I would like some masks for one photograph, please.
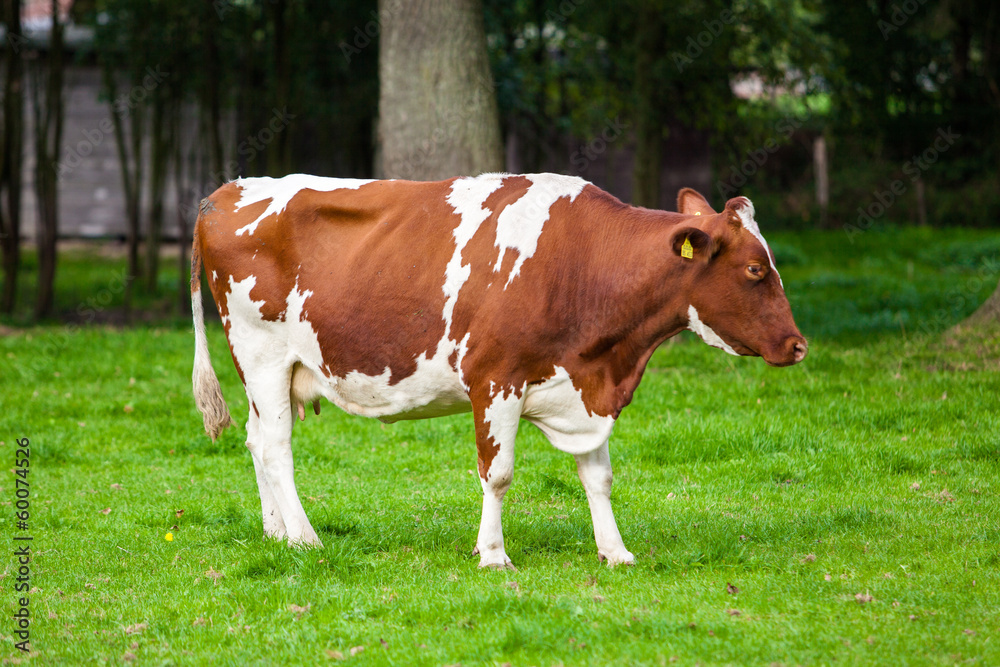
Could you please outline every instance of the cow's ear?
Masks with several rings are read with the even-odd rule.
[[[741,196],[730,199],[726,204],[725,211],[728,215],[727,220],[731,226],[738,229],[744,226],[747,218],[753,220],[755,212],[752,202],[746,197]]]
[[[694,227],[684,227],[677,230],[672,237],[671,245],[674,253],[683,259],[690,260],[708,261],[714,253],[716,243],[706,232]]]
[[[717,213],[702,195],[695,190],[690,188],[684,188],[679,191],[678,196],[677,210],[682,214],[689,215],[713,215]]]

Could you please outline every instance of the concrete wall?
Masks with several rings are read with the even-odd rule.
[[[101,71],[95,66],[71,66],[67,68],[65,82],[66,108],[62,145],[59,156],[59,212],[60,238],[124,238],[126,232],[124,195],[116,141],[113,129],[113,111],[110,102],[101,98]],[[34,131],[31,105],[27,103],[26,99],[25,117],[24,190],[22,197],[22,234],[29,242],[35,240],[37,202],[34,190],[35,168]],[[177,236],[177,209],[172,176],[165,201],[164,229],[168,239]],[[193,107],[185,110],[184,129],[185,155],[189,156],[197,140],[197,119]],[[192,210],[203,194],[192,191],[188,196]],[[143,197],[144,221],[149,204],[147,195]],[[27,85],[32,87],[31,71],[28,67]],[[125,115],[127,133],[129,116],[126,110]],[[147,164],[144,168],[148,180],[149,169]]]

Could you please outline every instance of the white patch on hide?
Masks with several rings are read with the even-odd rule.
[[[232,282],[227,298],[229,316],[223,320],[230,323],[229,338],[237,360],[249,379],[252,374],[258,382],[279,382],[278,377],[269,380],[260,376],[270,372],[283,373],[297,362],[302,365],[296,373],[310,372],[314,382],[302,384],[314,388],[315,396],[302,397],[306,402],[321,395],[345,411],[362,416],[398,419],[431,417],[469,411],[468,395],[448,361],[449,354],[457,345],[452,342],[447,354],[436,354],[431,360],[422,355],[418,358],[416,373],[394,384],[390,384],[391,371],[387,367],[381,375],[371,376],[352,371],[345,377],[329,377],[316,331],[304,313],[305,303],[312,293],[308,290],[300,291],[297,282],[287,297],[283,320],[265,321],[261,315],[262,301],[253,301],[249,295],[256,283],[256,276],[251,276],[242,281]]]
[[[700,320],[698,313],[693,305],[689,305],[688,314],[689,320],[688,329],[694,332],[706,343],[711,346],[721,349],[730,354],[736,356],[740,355],[706,324]]]
[[[609,439],[615,420],[611,415],[601,416],[589,412],[583,400],[582,392],[575,388],[569,375],[565,368],[557,366],[553,376],[541,383],[527,386],[523,412],[523,417],[541,429],[554,447],[565,452],[578,455],[593,451],[602,446]]]
[[[256,276],[251,275],[241,281],[236,281],[230,276],[230,287],[226,297],[226,301],[228,314],[221,317],[223,324],[230,326],[227,335],[234,355],[241,368],[245,369],[245,374],[255,374],[260,361],[263,361],[269,338],[263,326],[265,324],[260,311],[265,301],[254,301],[249,294],[256,284]]]
[[[519,393],[515,391],[513,387],[508,387],[492,396],[491,403],[484,409],[484,423],[489,426],[489,436],[499,449],[491,465],[491,469],[498,466],[500,469],[513,468],[513,443],[522,411],[522,404],[525,399],[525,385],[521,385]]]
[[[462,253],[481,225],[491,214],[490,210],[483,208],[484,201],[502,185],[504,174],[485,174],[478,177],[458,179],[452,184],[452,188],[446,200],[462,218],[453,233],[456,245],[452,256],[446,267],[443,288],[445,303],[442,316],[446,324],[445,337],[449,338],[454,309],[459,293],[471,274],[471,265],[462,263]]]
[[[521,198],[504,208],[497,219],[496,246],[501,249],[493,271],[500,271],[507,249],[515,250],[519,253],[505,284],[505,289],[518,273],[523,263],[534,254],[545,223],[549,218],[551,206],[561,197],[568,197],[572,203],[588,182],[578,177],[553,174],[529,174],[525,176],[532,184]]]
[[[770,248],[760,231],[757,223],[754,218],[755,214],[755,210],[751,201],[744,197],[748,205],[735,209],[742,223],[743,227],[749,231],[763,246],[767,255],[770,266],[779,280],[779,284],[783,287],[783,283],[775,265]]]
[[[254,221],[236,230],[236,235],[253,234],[259,223],[268,217],[282,212],[294,196],[304,189],[327,192],[342,189],[356,189],[373,181],[369,179],[335,178],[323,177],[304,174],[293,174],[280,178],[263,177],[238,179],[234,182],[241,188],[241,197],[235,206],[235,210],[271,199],[270,203],[262,214]]]

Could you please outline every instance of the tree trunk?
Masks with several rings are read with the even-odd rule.
[[[660,181],[663,146],[663,122],[659,102],[660,82],[655,74],[656,54],[662,47],[662,20],[659,11],[647,4],[642,8],[636,38],[637,51],[635,80],[636,112],[636,148],[634,168],[633,205],[655,208],[660,208]]]
[[[204,70],[205,82],[202,88],[202,109],[207,111],[207,131],[208,153],[210,161],[210,172],[216,187],[224,183],[222,124],[221,59],[219,45],[219,34],[221,30],[221,18],[212,3],[204,3],[202,20],[205,27],[202,37],[205,54]]]
[[[149,225],[146,236],[145,280],[147,290],[151,293],[155,293],[157,288],[160,249],[163,232],[164,212],[164,201],[166,194],[167,178],[173,153],[169,148],[174,140],[173,133],[175,125],[174,114],[179,111],[179,102],[173,99],[170,90],[164,94],[156,96],[153,101],[152,122],[150,141],[150,200]]]
[[[273,83],[271,94],[273,109],[268,109],[268,113],[274,113],[273,108],[281,111],[288,107],[290,98],[292,75],[288,44],[289,33],[287,0],[272,0],[272,23],[274,31],[273,54],[274,68],[271,79]],[[288,128],[273,133],[273,145],[265,148],[268,175],[283,176],[291,171],[291,147]]]
[[[180,316],[190,315],[190,287],[189,266],[187,266],[188,222],[189,211],[192,207],[188,203],[188,198],[192,195],[187,176],[189,172],[186,168],[184,145],[184,131],[185,120],[182,104],[174,118],[176,124],[172,133],[173,137],[174,152],[173,156],[177,219],[178,225],[179,262],[178,291],[178,312]]]
[[[115,103],[118,89],[115,69],[107,62],[104,67],[105,90],[107,91],[122,179],[126,218],[127,265],[123,303],[126,313],[130,312],[132,304],[134,284],[139,272],[139,234],[141,210],[142,170],[142,103],[134,103],[126,109],[116,108]],[[128,115],[130,134],[126,136],[125,119]]]
[[[926,188],[924,179],[922,177],[917,179],[915,189],[917,204],[917,218],[919,226],[927,226]]]
[[[57,167],[62,135],[64,112],[63,81],[64,76],[63,43],[63,27],[59,21],[57,0],[52,1],[53,22],[48,62],[38,62],[33,78],[33,100],[35,127],[35,190],[38,202],[37,241],[39,266],[37,297],[35,307],[35,318],[39,319],[52,314],[54,302],[54,287],[57,257],[58,219],[58,180]]]
[[[258,101],[266,92],[266,86],[260,83],[266,76],[266,71],[259,66],[261,56],[255,49],[255,32],[263,27],[260,22],[247,19],[244,23],[245,29],[241,47],[244,49],[241,75],[242,80],[237,86],[235,116],[235,144],[238,148],[253,132],[255,136],[261,127],[262,118]],[[233,178],[259,175],[266,164],[259,150],[237,150],[235,174],[229,170],[213,184],[213,190]]]
[[[813,156],[815,176],[816,199],[820,214],[820,226],[825,228],[828,220],[829,188],[828,154],[825,136],[821,134],[814,139],[813,146]]]
[[[381,25],[379,62],[380,94],[378,140],[381,150],[382,177],[431,180],[503,170],[503,155],[495,87],[488,60],[481,0],[416,0],[406,3],[380,0],[379,17]]]
[[[3,292],[0,296],[0,309],[5,313],[12,313],[16,302],[18,273],[20,266],[20,206],[22,179],[23,141],[23,73],[21,15],[21,0],[9,0],[4,3],[6,10],[7,42],[5,46],[6,76],[3,105],[4,109],[3,129],[4,139],[2,162],[0,166],[0,193],[6,193],[6,211],[0,204],[0,241],[4,278]]]

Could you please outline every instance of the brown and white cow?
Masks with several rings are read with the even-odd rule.
[[[295,487],[290,440],[295,413],[325,397],[347,412],[392,422],[472,411],[484,499],[476,550],[481,566],[510,567],[501,529],[501,502],[512,480],[515,438],[521,418],[539,427],[555,448],[573,455],[590,505],[599,557],[613,565],[635,561],[623,543],[609,503],[612,478],[608,440],[617,417],[631,399],[652,353],[664,340],[687,328],[730,354],[760,356],[770,365],[785,366],[801,361],[808,349],[794,322],[771,252],[758,229],[750,200],[734,197],[719,214],[691,188],[679,192],[678,213],[631,207],[579,178],[550,174],[485,174],[437,182],[373,181],[296,175],[235,180],[203,200],[194,235],[191,284],[196,344],[193,378],[195,399],[213,439],[231,421],[208,355],[200,291],[202,263],[250,404],[246,444],[252,454],[261,499],[264,534],[300,544],[321,544],[304,512]]]

